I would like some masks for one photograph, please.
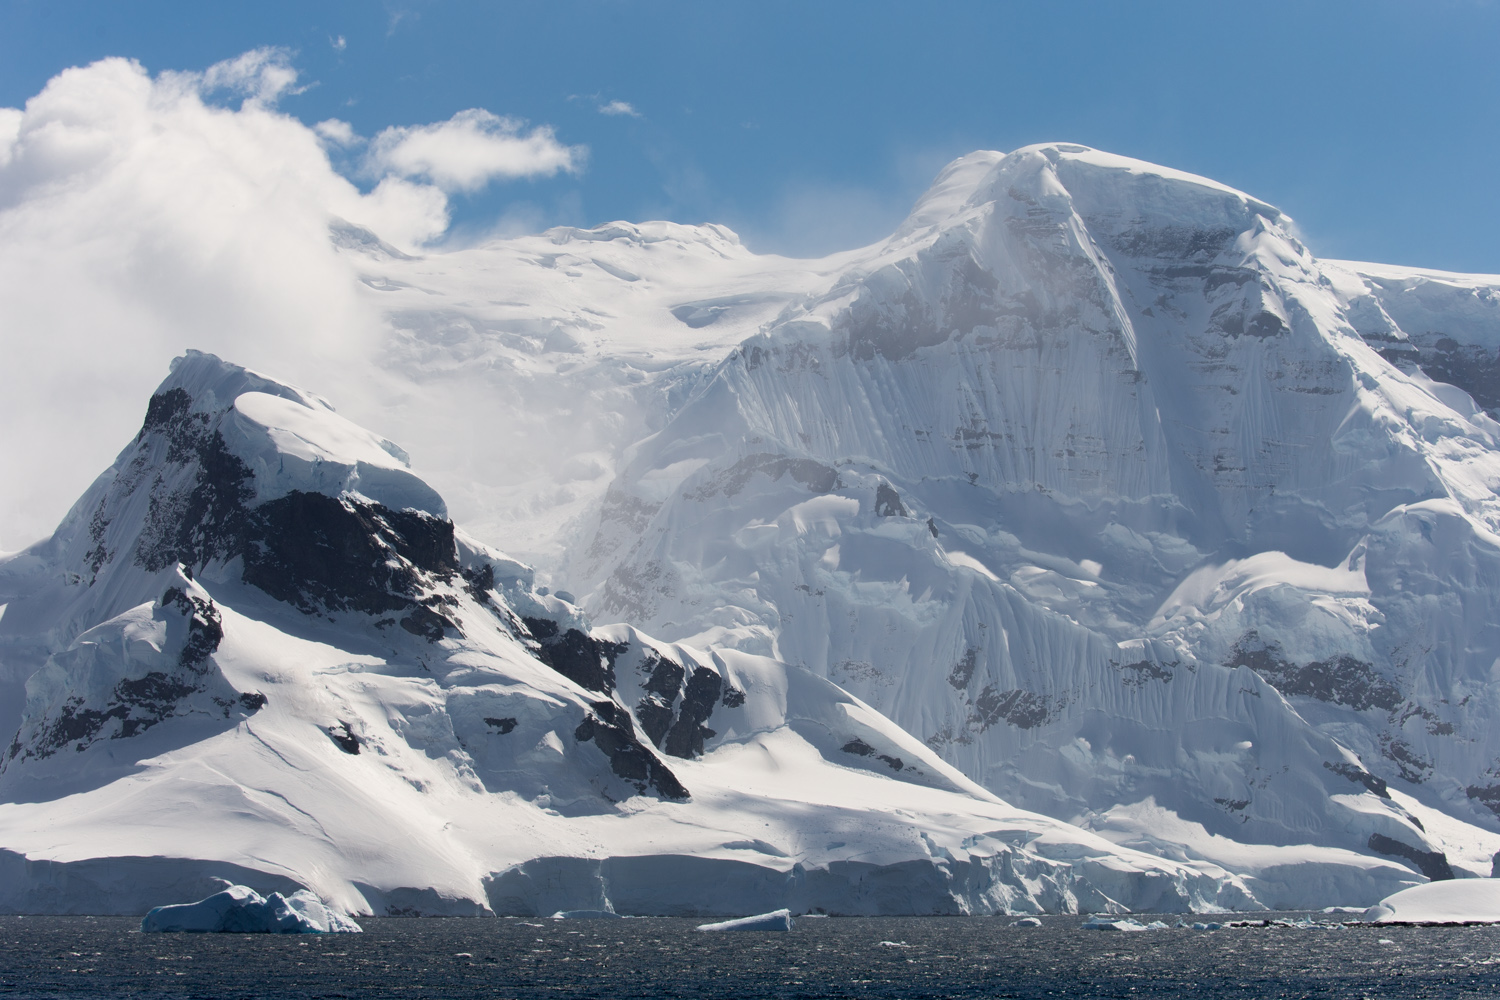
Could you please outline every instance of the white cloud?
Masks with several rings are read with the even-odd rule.
[[[19,132],[25,116],[21,109],[5,108],[0,108],[0,167],[4,167],[10,161],[13,149],[19,136]]]
[[[555,175],[559,172],[578,172],[587,154],[586,147],[563,145],[549,126],[538,126],[525,133],[522,120],[498,116],[482,109],[471,109],[460,112],[447,121],[423,126],[386,128],[372,140],[366,166],[372,173],[425,178],[446,191],[474,191],[493,180]]]
[[[248,100],[267,105],[274,104],[283,94],[299,92],[294,88],[298,75],[291,63],[291,54],[287,49],[275,47],[263,47],[213,65],[201,74],[163,74],[163,80],[179,79],[193,88],[205,93],[223,89],[242,94]]]
[[[330,45],[335,51],[342,52],[347,48],[347,43],[344,35],[339,35],[330,39]]]
[[[0,109],[0,441],[0,549],[14,549],[45,535],[130,436],[171,358],[192,346],[352,397],[344,381],[369,377],[356,360],[370,355],[387,328],[362,297],[353,265],[332,248],[327,227],[333,215],[371,229],[398,246],[414,248],[446,231],[448,199],[437,187],[386,177],[367,195],[334,170],[317,132],[268,104],[294,83],[277,56],[260,51],[200,74],[164,74],[154,79],[135,62],[112,58],[60,73],[21,109]],[[204,95],[230,88],[247,97],[239,108],[215,106]]]
[[[360,201],[358,221],[388,241],[405,247],[419,247],[448,228],[449,218],[447,198],[440,190],[428,185],[414,183],[401,178],[387,177]]]
[[[328,119],[317,123],[313,126],[314,130],[324,141],[337,146],[351,146],[356,145],[362,141],[349,123],[338,119]]]
[[[620,100],[613,100],[598,107],[599,113],[612,116],[618,116],[641,117],[640,112],[630,103]]]
[[[115,58],[63,71],[21,108],[0,108],[0,550],[17,548],[47,534],[139,425],[150,392],[167,373],[170,360],[192,346],[291,379],[345,403],[351,415],[379,430],[389,418],[393,391],[372,388],[389,380],[373,359],[384,357],[394,333],[371,300],[361,294],[357,262],[333,249],[328,226],[334,217],[362,226],[404,250],[417,251],[449,230],[449,191],[504,178],[580,169],[585,150],[561,145],[548,127],[529,128],[482,111],[466,112],[445,123],[383,132],[379,157],[357,156],[375,186],[366,193],[339,172],[329,154],[360,151],[364,141],[348,123],[333,118],[311,127],[277,110],[274,102],[297,87],[297,73],[284,50],[259,49],[199,73],[165,72],[154,78],[137,62]]]

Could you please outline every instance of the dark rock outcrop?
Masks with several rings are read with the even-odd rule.
[[[574,628],[561,631],[557,622],[546,618],[525,617],[523,621],[532,638],[539,644],[533,654],[553,669],[588,690],[609,694],[615,690],[614,661],[626,647],[622,644],[600,639]]]
[[[744,693],[726,686],[718,671],[696,665],[689,674],[683,664],[661,653],[651,651],[640,668],[646,675],[645,694],[636,706],[635,714],[650,741],[669,755],[690,760],[703,754],[706,741],[717,734],[705,725],[718,703],[734,707],[743,703]]]
[[[1379,797],[1389,799],[1390,797],[1386,781],[1352,764],[1345,762],[1334,763],[1325,761],[1323,767],[1353,782],[1363,785],[1368,790]]]
[[[1299,665],[1286,660],[1278,643],[1263,641],[1254,629],[1240,638],[1225,665],[1229,667],[1248,666],[1288,697],[1309,697],[1320,701],[1348,706],[1357,710],[1377,709],[1394,710],[1402,699],[1400,692],[1390,681],[1375,671],[1373,664],[1345,655]]]
[[[630,714],[613,701],[592,702],[590,712],[575,731],[575,738],[579,743],[592,741],[607,757],[615,774],[634,785],[638,792],[645,793],[649,787],[665,798],[680,800],[689,798],[688,791],[666,765],[637,739]]]
[[[1455,877],[1444,853],[1439,851],[1424,851],[1378,833],[1370,835],[1368,843],[1369,849],[1383,855],[1403,858],[1409,861],[1425,876],[1432,881],[1450,880]]]

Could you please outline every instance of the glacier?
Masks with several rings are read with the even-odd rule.
[[[136,883],[195,899],[224,877],[265,892],[307,888],[350,912],[549,914],[566,910],[729,916],[776,910],[876,913],[1098,911],[1367,905],[1424,881],[1489,875],[1500,846],[1500,746],[1490,724],[1498,703],[1500,278],[1315,258],[1281,210],[1211,180],[1069,143],[955,160],[888,240],[811,262],[754,254],[725,227],[621,222],[412,256],[339,219],[329,226],[359,296],[386,321],[356,373],[329,373],[345,418],[320,397],[207,355],[188,353],[152,399],[142,432],[46,542],[0,560],[0,723],[16,734],[0,774],[0,909],[152,906]]]

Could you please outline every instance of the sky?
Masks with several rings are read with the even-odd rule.
[[[366,139],[386,129],[443,122],[470,108],[550,129],[559,144],[580,154],[570,170],[498,178],[449,193],[450,243],[567,224],[655,218],[728,224],[756,250],[811,256],[874,241],[891,231],[942,164],[968,151],[1064,139],[1205,174],[1270,201],[1295,217],[1318,255],[1500,273],[1500,201],[1493,179],[1500,139],[1500,5],[1486,0],[1261,0],[1254,4],[1186,2],[818,2],[405,2],[109,3],[72,0],[3,0],[0,4],[0,106],[20,107],[61,70],[115,55],[138,60],[148,72],[197,71],[263,46],[285,50],[299,82],[278,106],[309,125],[335,118]]]
[[[233,4],[0,0],[0,552],[43,538],[137,427],[146,399],[184,348],[200,348],[331,394],[377,351],[380,326],[327,237],[330,215],[358,223],[404,249],[432,254],[548,227],[657,219],[731,226],[753,251],[809,257],[868,244],[890,235],[944,163],[971,151],[1069,140],[1205,175],[1281,207],[1316,255],[1499,274],[1500,3],[1493,0],[1261,0],[1257,3],[961,0],[777,2],[341,0]]]

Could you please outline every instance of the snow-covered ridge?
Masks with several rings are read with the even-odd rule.
[[[139,912],[160,903],[207,894],[215,878],[229,878],[247,894],[305,890],[347,912],[479,914],[594,910],[729,916],[783,907],[846,913],[1173,909],[1256,904],[1251,890],[1227,874],[1158,860],[1071,826],[1008,806],[837,684],[766,657],[660,643],[625,625],[594,629],[568,596],[535,585],[531,569],[454,530],[437,495],[408,472],[401,450],[341,418],[318,398],[205,354],[188,354],[153,396],[141,431],[50,540],[5,561],[5,646],[42,659],[29,678],[18,731],[0,762],[0,911]]]

